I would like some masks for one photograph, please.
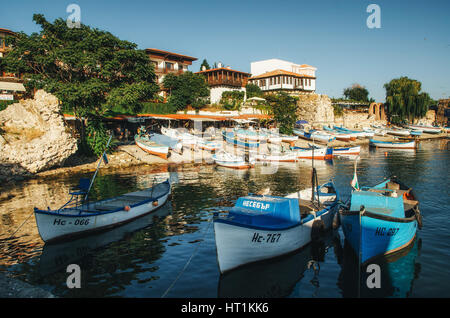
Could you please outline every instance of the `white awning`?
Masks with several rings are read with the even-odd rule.
[[[22,83],[6,82],[1,82],[0,80],[0,90],[15,91],[25,92],[26,90],[23,85]]]

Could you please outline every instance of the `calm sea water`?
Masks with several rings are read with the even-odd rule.
[[[181,167],[162,167],[157,171],[152,167],[146,166],[106,173],[101,171],[96,182],[93,195],[99,198],[116,195],[143,188],[170,175],[174,183],[172,200],[154,213],[107,232],[60,244],[44,244],[39,237],[32,212],[33,207],[58,206],[68,199],[67,193],[83,175],[59,176],[52,179],[32,180],[14,187],[0,189],[0,270],[6,271],[20,279],[41,287],[61,297],[324,297],[449,297],[450,271],[450,224],[448,216],[450,153],[447,140],[422,143],[417,151],[391,151],[363,149],[358,164],[358,177],[361,185],[373,185],[394,174],[415,190],[420,202],[424,225],[413,245],[398,255],[379,262],[382,275],[381,290],[368,290],[365,286],[365,271],[359,269],[353,253],[345,241],[341,229],[331,232],[321,240],[287,256],[248,266],[220,275],[217,263],[213,226],[211,221],[215,213],[228,210],[238,197],[270,187],[273,195],[284,195],[310,186],[311,161],[280,164],[276,166],[259,165],[248,171],[235,171],[208,165],[188,165]],[[330,162],[314,161],[320,183],[333,178],[344,198],[349,197],[354,161],[347,159],[337,159]],[[67,264],[79,264],[82,274],[81,289],[67,289]],[[13,232],[24,222],[18,233]]]

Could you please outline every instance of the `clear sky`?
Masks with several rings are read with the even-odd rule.
[[[90,26],[109,31],[120,38],[136,43],[139,48],[156,48],[198,57],[189,70],[198,71],[202,60],[206,58],[210,65],[219,61],[233,69],[250,72],[250,62],[272,58],[278,58],[301,64],[309,64],[317,67],[317,93],[341,98],[343,89],[357,83],[366,87],[372,97],[381,102],[385,99],[384,84],[399,76],[406,76],[422,81],[422,89],[430,94],[433,99],[450,98],[450,1],[382,0],[322,0],[315,1],[289,0],[228,0],[224,1],[206,0],[179,0],[163,1],[145,0],[111,1],[20,0],[3,2],[0,8],[0,27],[29,34],[40,30],[32,20],[33,13],[42,13],[50,22],[59,17],[67,19],[66,7],[73,2],[81,7],[81,22]],[[373,3],[379,5],[381,12],[381,28],[368,29],[366,21],[371,14],[366,12],[368,5]]]

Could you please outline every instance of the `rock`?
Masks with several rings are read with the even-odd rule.
[[[64,122],[60,109],[59,100],[53,95],[41,90],[36,92],[34,99],[22,100],[17,103],[9,105],[6,109],[0,112],[0,131],[2,135],[0,142],[0,160],[2,164],[0,167],[0,174],[4,174],[8,175],[12,173],[20,173],[18,166],[19,166],[28,173],[36,173],[62,164],[66,159],[77,151],[77,140],[70,133]],[[11,165],[15,167],[14,171],[7,168]]]
[[[331,99],[327,95],[313,94],[299,94],[298,97],[299,99],[297,103],[297,118],[305,120],[311,123],[330,123],[334,122],[334,110],[331,104]]]

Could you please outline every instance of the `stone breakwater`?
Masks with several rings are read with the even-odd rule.
[[[0,181],[7,180],[16,176],[26,176],[58,166],[63,164],[66,159],[77,151],[77,140],[73,138],[65,124],[61,113],[58,99],[54,96],[42,90],[36,92],[34,99],[21,100],[17,103],[9,105],[6,109],[0,112]]]

